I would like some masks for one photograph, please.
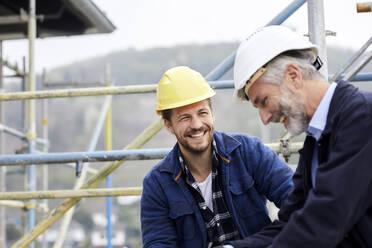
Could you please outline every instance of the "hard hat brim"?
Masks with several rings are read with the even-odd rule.
[[[198,102],[205,100],[212,97],[216,94],[214,91],[212,91],[208,93],[197,97],[185,100],[181,102],[178,102],[173,104],[169,104],[166,106],[161,106],[157,105],[156,112],[159,115],[161,115],[161,111],[169,109],[172,109],[185,106]]]

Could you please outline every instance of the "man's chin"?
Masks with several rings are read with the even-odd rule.
[[[286,129],[291,136],[292,137],[298,136],[299,135],[306,131],[308,127],[308,124],[305,124],[305,122],[306,121],[293,118],[289,118],[288,121],[286,121],[285,125],[284,125]]]
[[[188,147],[188,149],[191,153],[196,154],[201,154],[205,152],[208,148],[209,147]]]
[[[184,149],[193,154],[201,154],[207,150],[209,146],[210,145],[194,145],[186,144],[188,145],[184,145]]]
[[[291,137],[299,136],[300,135],[306,131],[306,128],[294,128],[288,127],[287,130]]]

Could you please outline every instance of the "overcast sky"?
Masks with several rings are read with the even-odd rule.
[[[109,53],[116,50],[121,50],[131,47],[138,49],[143,49],[160,46],[172,46],[177,44],[204,43],[227,41],[240,41],[257,28],[266,24],[291,2],[291,0],[134,0],[92,0],[96,5],[105,12],[107,16],[117,28],[113,33],[109,34],[40,39],[36,43],[36,69],[39,73],[42,68],[50,69],[54,67]],[[325,29],[337,32],[337,37],[327,37],[327,44],[332,44],[359,49],[371,36],[372,13],[356,13],[356,0],[324,0]],[[8,61],[20,63],[22,56],[27,54],[27,40],[22,40],[4,41],[3,52]],[[307,34],[307,4],[304,4],[298,11],[287,20],[284,24],[294,28],[300,33]]]

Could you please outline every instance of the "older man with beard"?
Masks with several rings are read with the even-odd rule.
[[[141,200],[141,218],[143,247],[162,247],[206,248],[221,244],[227,241],[236,240],[253,234],[271,222],[269,218],[265,203],[267,199],[275,203],[276,207],[281,207],[292,187],[292,170],[272,150],[262,144],[259,139],[242,134],[228,134],[214,130],[214,118],[210,99],[215,93],[199,73],[187,67],[182,66],[170,69],[163,76],[158,85],[157,92],[157,113],[162,115],[165,126],[169,132],[175,135],[177,142],[172,151],[147,174],[143,182],[143,192]]]
[[[372,93],[360,91],[345,81],[328,83],[318,71],[321,62],[317,55],[317,48],[303,37],[282,26],[269,26],[258,30],[241,43],[235,61],[234,75],[236,96],[250,101],[258,110],[263,123],[282,122],[290,134],[294,136],[306,131],[307,134],[294,177],[294,189],[279,212],[279,220],[252,236],[240,241],[227,242],[234,247],[303,247],[315,248],[346,247],[372,247]]]

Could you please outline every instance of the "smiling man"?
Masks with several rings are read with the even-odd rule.
[[[271,222],[269,218],[266,206],[266,198],[273,202],[280,208],[292,187],[292,170],[272,150],[265,146],[256,138],[241,134],[228,134],[214,130],[214,118],[210,99],[215,93],[199,73],[187,67],[182,66],[169,69],[163,76],[158,84],[157,93],[157,113],[162,115],[165,126],[169,132],[175,135],[177,142],[172,151],[147,174],[143,182],[143,192],[141,200],[141,218],[143,247],[163,247],[207,248],[222,244],[227,241],[236,240],[252,235]]]
[[[311,248],[350,247],[372,247],[372,97],[372,93],[360,91],[345,81],[328,83],[318,71],[322,63],[317,56],[317,48],[303,37],[282,26],[269,26],[258,30],[241,43],[236,55],[234,71],[235,95],[242,99],[251,101],[258,110],[263,123],[282,122],[291,135],[296,136],[306,130],[307,134],[294,177],[294,189],[279,212],[279,220],[254,235],[243,240],[229,242],[234,247],[278,247],[282,248],[293,247]]]

